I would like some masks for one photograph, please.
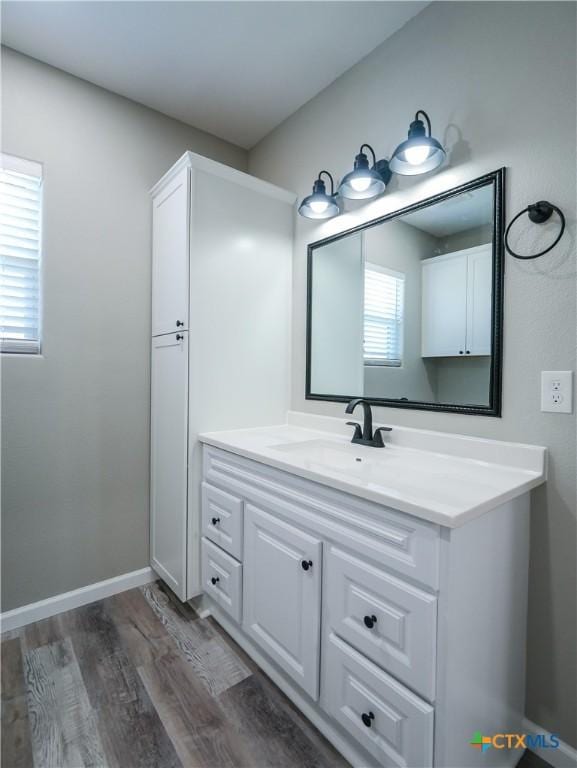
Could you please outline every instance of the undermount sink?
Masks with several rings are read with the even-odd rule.
[[[377,449],[360,446],[335,440],[313,439],[300,442],[285,443],[271,446],[272,450],[280,451],[329,469],[344,471],[359,476],[366,476],[367,466],[374,467],[381,467],[386,460],[385,449],[381,448]]]

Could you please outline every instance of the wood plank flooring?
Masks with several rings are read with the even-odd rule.
[[[258,768],[277,767],[344,768],[348,765],[212,619],[200,619],[190,606],[181,604],[160,581],[74,610],[31,625],[2,637],[2,768]]]
[[[36,623],[2,636],[1,651],[2,690],[1,765],[5,768],[345,768],[348,764],[212,619],[200,619],[190,605],[183,605],[160,581]],[[518,768],[547,768],[536,756],[526,754]]]

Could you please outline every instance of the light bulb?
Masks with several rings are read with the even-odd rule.
[[[322,213],[326,211],[328,207],[328,201],[324,200],[319,200],[315,201],[310,201],[309,205],[311,209],[314,213]]]
[[[350,179],[350,184],[353,189],[358,192],[362,192],[366,191],[369,187],[371,183],[371,178],[364,176],[356,176]]]
[[[411,165],[416,166],[421,164],[428,158],[430,150],[427,145],[417,145],[406,149],[404,153],[407,162]]]

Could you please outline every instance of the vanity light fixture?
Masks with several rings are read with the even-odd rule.
[[[422,110],[417,110],[414,121],[409,125],[408,138],[397,147],[390,161],[390,170],[394,173],[402,175],[416,175],[428,172],[438,167],[444,161],[446,154],[444,149],[438,140],[431,136],[431,124],[428,114]],[[426,130],[423,120],[418,116],[422,115],[427,125]]]
[[[342,180],[338,191],[341,196],[348,199],[368,199],[376,197],[383,192],[391,176],[388,161],[384,160],[377,161],[373,148],[367,144],[363,144],[355,158],[353,170],[346,175]],[[373,163],[372,167],[369,166],[369,159],[363,150],[367,148],[372,155]]]
[[[340,208],[336,200],[336,195],[334,189],[334,181],[332,176],[328,171],[324,170],[319,173],[317,178],[314,183],[312,194],[304,198],[299,207],[298,211],[300,215],[310,219],[328,219],[340,214]],[[331,195],[327,194],[325,184],[321,177],[323,174],[329,177],[331,184]]]

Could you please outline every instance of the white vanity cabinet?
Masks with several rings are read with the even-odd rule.
[[[422,357],[478,356],[491,355],[492,273],[492,244],[487,244],[423,260],[422,265]]]
[[[210,445],[203,445],[203,586],[210,611],[225,629],[353,765],[404,768],[462,768],[466,766],[514,766],[520,754],[495,750],[482,756],[469,745],[475,732],[519,732],[524,708],[525,640],[528,552],[528,493],[519,496],[453,530]],[[233,517],[225,537],[211,521],[225,511]],[[242,545],[235,538],[242,525]]]

